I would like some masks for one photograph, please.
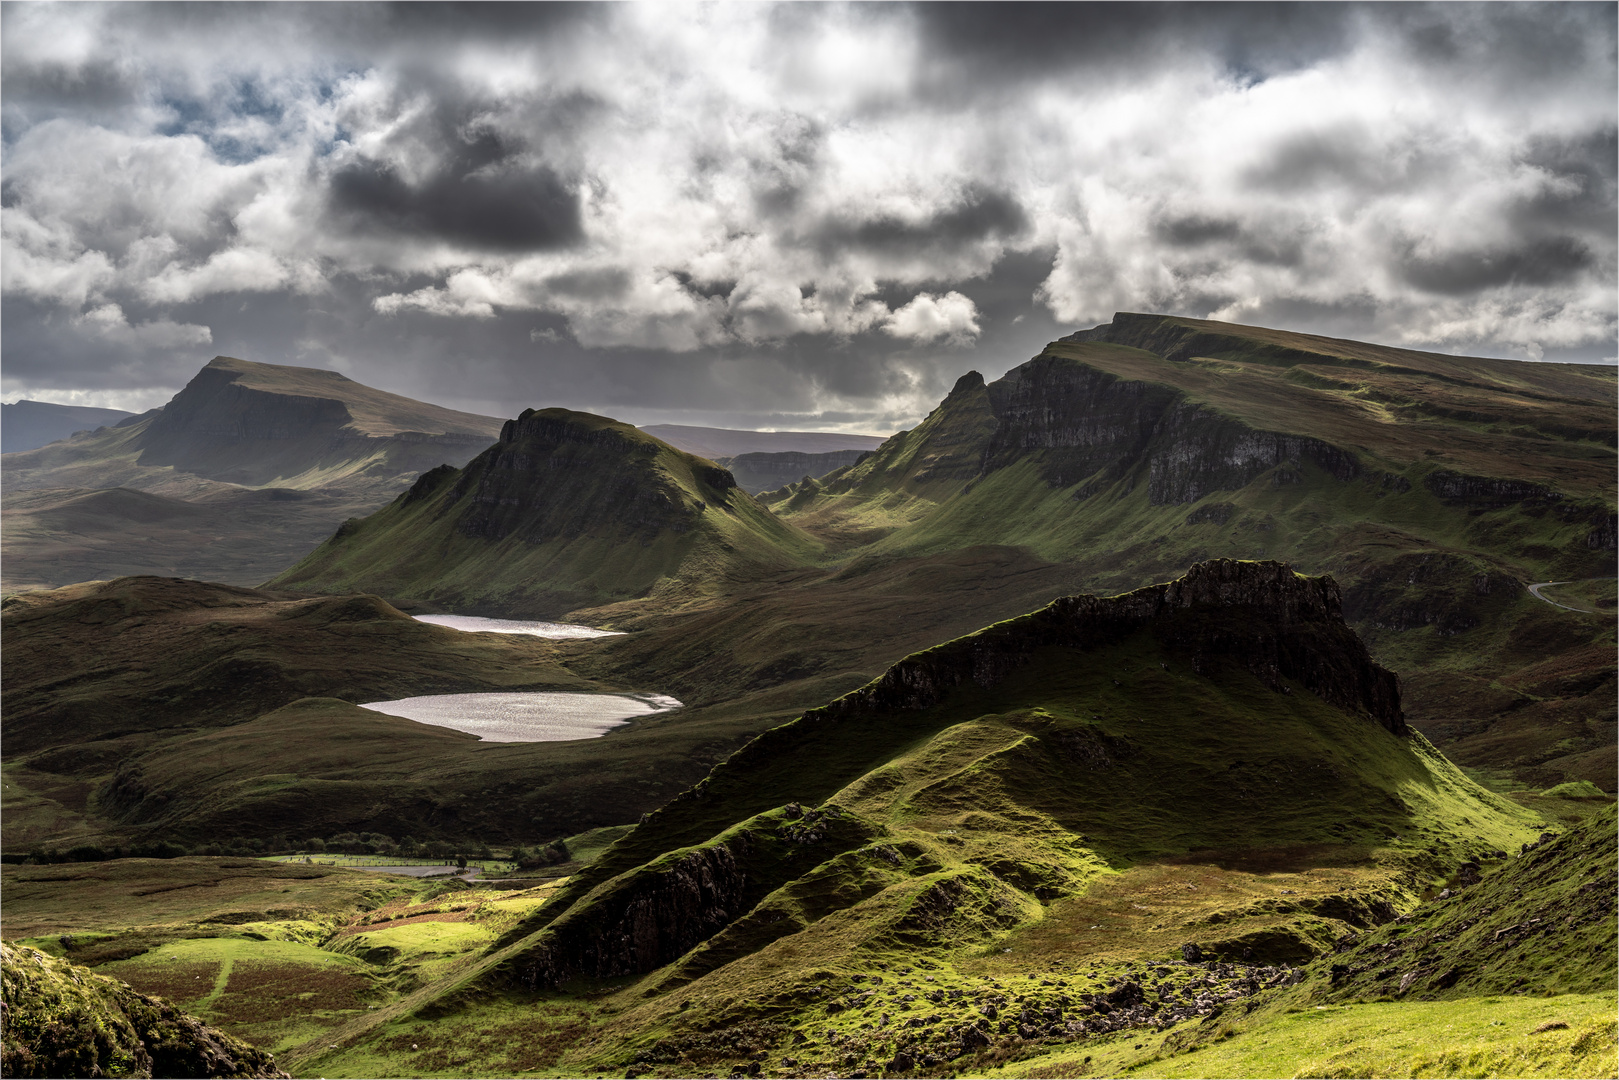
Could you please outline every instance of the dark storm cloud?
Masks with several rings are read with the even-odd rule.
[[[826,253],[852,248],[883,254],[910,257],[932,253],[943,254],[990,239],[1008,239],[1017,237],[1029,228],[1029,218],[1020,203],[1008,193],[971,187],[962,196],[958,204],[944,208],[921,220],[907,220],[891,214],[856,220],[830,220],[821,223],[806,239]]]
[[[1230,71],[1250,76],[1294,69],[1338,52],[1347,44],[1349,26],[1356,17],[1353,6],[1340,4],[1127,3],[1076,3],[918,4],[913,7],[926,48],[974,77],[1019,81],[1059,72],[1128,68],[1163,61],[1166,51],[1196,50],[1211,53]]]
[[[1177,247],[1195,247],[1205,245],[1213,241],[1234,240],[1241,234],[1242,228],[1240,223],[1233,219],[1212,217],[1196,214],[1162,218],[1154,223],[1153,232],[1156,237]]]
[[[1411,284],[1431,292],[1452,295],[1464,295],[1481,289],[1510,284],[1537,286],[1553,285],[1574,280],[1594,263],[1593,254],[1584,243],[1570,236],[1556,236],[1526,242],[1515,249],[1447,252],[1436,256],[1409,255],[1399,266],[1403,278]]]
[[[559,175],[545,165],[526,163],[493,132],[485,131],[461,145],[424,180],[410,184],[391,163],[364,159],[334,171],[330,180],[333,209],[365,230],[438,239],[477,249],[502,252],[544,251],[576,244],[583,236],[578,195]]]
[[[1616,314],[1615,9],[1611,4],[564,5],[19,4],[0,4],[0,128],[6,393],[171,391],[214,352],[337,369],[370,384],[487,413],[558,403],[650,422],[908,427],[970,366],[993,377],[1062,333],[1126,310],[1158,310],[1416,345],[1530,356],[1613,356]]]

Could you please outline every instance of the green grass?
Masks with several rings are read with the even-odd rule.
[[[1222,1039],[1177,1052],[1174,1046],[1198,1025],[1190,1024],[1161,1033],[1136,1034],[1104,1043],[1033,1056],[981,1074],[994,1077],[1543,1077],[1613,1077],[1615,1040],[1614,1001],[1610,993],[1539,998],[1469,998],[1444,1002],[1374,1003],[1310,1007],[1263,1018],[1226,1033]]]

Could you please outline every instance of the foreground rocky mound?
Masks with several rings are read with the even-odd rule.
[[[0,990],[4,1008],[0,1015],[0,1070],[8,1077],[194,1077],[223,1078],[290,1077],[278,1069],[272,1056],[177,1009],[162,1000],[137,993],[126,984],[31,948],[0,943]]]
[[[371,591],[399,601],[430,602],[459,610],[550,617],[578,607],[660,594],[678,598],[705,596],[759,573],[798,565],[817,548],[807,536],[772,516],[737,486],[731,473],[704,459],[684,453],[626,424],[582,412],[530,409],[503,427],[499,441],[460,470],[446,467],[424,474],[411,490],[368,519],[350,521],[306,559],[274,580],[273,585],[323,591]]]

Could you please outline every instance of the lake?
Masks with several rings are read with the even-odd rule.
[[[550,639],[580,639],[610,636],[620,636],[621,632],[602,630],[581,625],[536,621],[514,620],[455,615],[423,615],[414,617],[417,621],[467,632],[524,634]]]
[[[632,719],[682,707],[682,703],[671,696],[653,694],[550,692],[519,692],[511,693],[474,693],[426,696],[364,704],[364,708],[425,723],[475,734],[489,742],[563,741],[598,737]]]

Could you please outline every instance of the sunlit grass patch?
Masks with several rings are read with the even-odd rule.
[[[1495,997],[1432,1002],[1375,1003],[1317,1007],[1262,1016],[1211,1042],[1199,1041],[1197,1023],[1187,1023],[1162,1034],[1132,1034],[1104,1043],[1068,1048],[1010,1064],[985,1075],[1012,1077],[1140,1076],[1149,1077],[1606,1077],[1615,1076],[1615,1020],[1613,995],[1565,995],[1549,998]]]

